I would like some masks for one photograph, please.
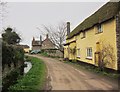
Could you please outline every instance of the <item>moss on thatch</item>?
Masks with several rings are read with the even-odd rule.
[[[97,24],[104,22],[112,18],[114,18],[120,9],[120,2],[109,2],[103,6],[97,11],[89,17],[86,19],[73,30],[70,34],[67,39],[69,39],[73,37],[75,35],[81,32],[82,31],[84,31],[92,27]]]

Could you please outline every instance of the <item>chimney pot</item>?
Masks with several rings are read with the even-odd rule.
[[[70,22],[67,22],[67,35],[71,34],[70,33]]]

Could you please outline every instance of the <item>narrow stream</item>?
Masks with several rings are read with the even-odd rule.
[[[27,66],[27,67],[24,68],[24,73],[25,75],[28,71],[29,73],[29,71],[32,67],[32,66],[31,62],[23,62],[28,65]]]

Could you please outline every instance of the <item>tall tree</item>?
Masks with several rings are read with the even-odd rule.
[[[12,45],[18,44],[21,40],[21,39],[18,34],[14,31],[13,30],[12,28],[8,27],[5,31],[4,29],[4,33],[2,35],[3,41],[7,42],[9,44],[14,44]]]
[[[99,63],[98,64],[101,69],[103,69],[108,65],[113,68],[115,67],[115,57],[114,50],[113,46],[109,43],[101,41],[100,44],[101,45],[100,50],[100,58],[101,56]]]
[[[38,29],[42,32],[40,33],[47,34],[48,34],[50,39],[56,47],[58,49],[63,53],[64,53],[63,46],[63,45],[65,41],[67,31],[67,27],[66,23],[63,22],[61,23],[57,26],[56,27],[50,26],[42,25],[44,31],[42,31],[39,27]]]

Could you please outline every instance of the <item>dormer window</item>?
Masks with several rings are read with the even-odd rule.
[[[102,33],[103,32],[102,25],[100,24],[98,25],[97,26],[97,33]]]
[[[81,34],[81,39],[85,38],[86,36],[86,34],[84,30]]]

